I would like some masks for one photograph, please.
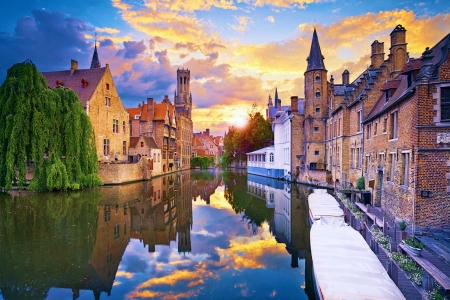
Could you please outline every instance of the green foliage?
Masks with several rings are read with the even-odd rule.
[[[212,173],[208,171],[193,171],[195,170],[191,171],[191,180],[197,181],[200,180],[204,180],[209,181],[214,180],[214,173]]]
[[[202,169],[206,169],[210,167],[210,166],[214,164],[214,157],[204,157],[198,156],[196,157],[191,157],[190,161],[191,167],[192,168],[199,167]]]
[[[269,121],[265,120],[261,113],[256,111],[256,106],[254,103],[252,112],[248,114],[247,124],[243,129],[232,127],[224,138],[224,145],[225,151],[222,164],[227,165],[234,161],[246,160],[246,153],[254,151],[269,146],[273,144],[273,133],[271,129],[271,125]]]
[[[34,165],[34,176],[28,188],[34,191],[45,191],[74,189],[101,184],[98,174],[98,167],[94,131],[81,103],[76,94],[71,90],[63,88],[48,89],[47,81],[30,61],[13,65],[8,71],[6,79],[0,88],[0,124],[4,124],[0,129],[0,186],[7,190],[11,189],[13,184],[21,188],[26,184],[26,169]]]
[[[400,230],[403,231],[406,229],[406,223],[403,219],[399,224]]]
[[[424,247],[423,243],[417,239],[413,236],[412,236],[408,238],[404,240],[403,240],[405,244],[409,245],[411,247],[419,249],[423,249]]]
[[[98,228],[98,205],[102,196],[99,189],[86,189],[82,191],[68,192],[45,193],[35,193],[24,196],[12,196],[4,193],[0,195],[0,269],[0,282],[2,282],[2,294],[6,299],[45,299],[48,292],[54,286],[70,286],[79,281],[85,274],[85,269],[89,264],[97,237]],[[4,287],[15,287],[10,289]]]
[[[242,173],[224,172],[223,177],[225,184],[225,189],[224,194],[225,198],[231,205],[236,214],[244,214],[243,218],[248,222],[249,226],[252,226],[253,232],[257,231],[257,227],[261,226],[263,222],[268,222],[274,219],[274,209],[268,208],[266,206],[266,202],[248,193],[247,178],[247,173]]]
[[[405,255],[401,254],[397,252],[393,252],[392,254],[392,258],[398,263],[400,267],[410,275],[410,280],[418,285],[422,285],[421,276],[423,272],[424,272],[422,268],[417,265],[413,260]]]
[[[363,175],[362,177],[358,178],[356,182],[356,188],[360,190],[365,190],[365,179]]]

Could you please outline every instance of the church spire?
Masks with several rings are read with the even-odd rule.
[[[321,52],[321,51],[318,38],[315,27],[314,29],[312,41],[309,57],[307,59],[308,63],[306,72],[307,71],[316,70],[326,70],[323,62],[324,58]]]
[[[96,68],[100,68],[101,66],[98,56],[96,44],[97,40],[97,35],[95,32],[95,46],[93,55],[90,68],[92,69]]]
[[[280,102],[281,102],[279,98],[278,99],[278,95],[277,86],[276,89],[274,98],[276,99],[274,99],[275,103],[275,107],[278,107],[279,103]]]

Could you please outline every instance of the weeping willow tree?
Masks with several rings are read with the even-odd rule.
[[[78,189],[83,187],[101,185],[102,183],[98,175],[98,169],[95,138],[92,126],[77,95],[70,89],[61,88],[49,89],[46,80],[30,61],[13,65],[7,72],[7,78],[0,88],[0,154],[0,185],[6,190],[10,190],[14,184],[21,188],[25,185],[27,165],[34,164],[34,176],[28,188],[35,191]]]

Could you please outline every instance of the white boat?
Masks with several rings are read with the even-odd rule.
[[[355,230],[344,222],[342,218],[331,218],[323,217],[320,222],[313,223],[310,233],[310,240],[313,263],[314,276],[318,298],[322,300],[339,299],[393,299],[397,300],[405,298],[398,288],[391,279],[377,257],[371,250],[361,235]]]
[[[310,224],[312,224],[320,220],[321,217],[325,216],[332,217],[341,218],[345,215],[343,211],[340,207],[339,204],[336,200],[332,195],[328,194],[326,189],[314,189],[314,193],[310,194],[308,197],[309,212]]]

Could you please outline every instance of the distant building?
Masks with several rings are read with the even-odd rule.
[[[63,87],[72,89],[76,93],[90,118],[95,133],[96,139],[97,154],[99,162],[112,161],[126,161],[128,154],[129,134],[128,113],[123,105],[119,96],[108,64],[102,68],[99,60],[96,45],[95,47],[90,69],[78,69],[78,62],[74,60],[71,61],[71,66],[70,70],[47,72],[42,72],[50,88]]]
[[[216,165],[220,163],[220,159],[223,155],[224,148],[223,147],[223,137],[218,137],[220,136],[215,137],[210,134],[210,130],[206,128],[206,131],[198,133],[194,133],[192,139],[192,157],[199,156],[213,157]]]

